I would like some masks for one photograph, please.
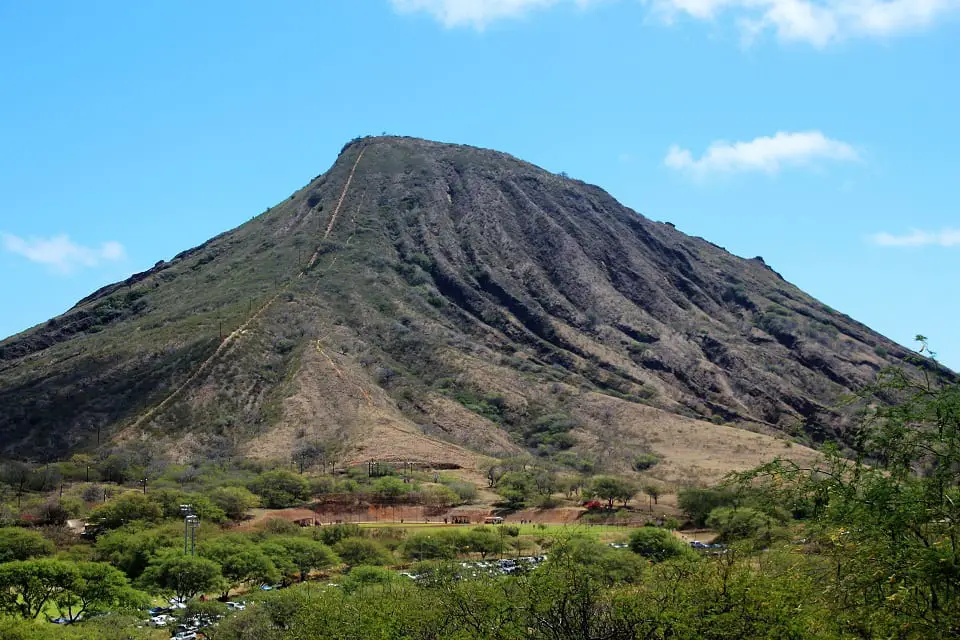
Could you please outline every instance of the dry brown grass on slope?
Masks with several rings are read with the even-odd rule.
[[[421,404],[420,408],[429,416],[437,430],[441,433],[443,438],[463,444],[474,450],[498,457],[523,455],[526,451],[510,439],[507,433],[488,420],[467,409],[459,403],[449,398],[439,395],[433,394]]]
[[[574,412],[585,424],[588,432],[582,435],[594,451],[618,451],[630,454],[644,450],[657,454],[663,459],[647,475],[674,485],[706,485],[716,483],[730,472],[746,470],[778,457],[783,457],[806,463],[816,460],[821,455],[811,449],[785,440],[739,428],[690,419],[653,408],[631,403],[593,392],[581,394],[576,400]],[[622,469],[628,465],[631,459],[626,455],[618,459],[610,454],[610,462],[619,462]]]
[[[289,458],[301,445],[334,443],[342,448],[343,461],[362,462],[366,460],[415,461],[435,464],[448,463],[476,469],[481,463],[483,456],[460,446],[428,436],[403,415],[393,400],[369,376],[366,370],[352,358],[340,354],[334,349],[305,349],[300,366],[293,379],[293,393],[283,401],[282,415],[276,427],[257,437],[248,444],[247,456],[262,459]]]

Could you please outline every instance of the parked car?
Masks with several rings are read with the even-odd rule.
[[[164,627],[176,620],[173,616],[166,614],[160,614],[162,615],[155,616],[151,618],[150,623],[152,625],[155,627]]]
[[[197,635],[196,631],[184,631],[176,634],[177,635],[172,636],[171,640],[197,640]]]
[[[237,602],[229,601],[225,603],[229,609],[237,611],[242,611],[246,609],[246,606],[244,602]]]

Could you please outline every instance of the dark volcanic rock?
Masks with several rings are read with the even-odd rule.
[[[414,422],[426,423],[418,398],[438,392],[454,398],[511,432],[520,443],[539,413],[557,408],[542,398],[542,384],[558,383],[596,390],[685,415],[726,422],[751,422],[791,431],[806,429],[819,438],[843,436],[844,418],[836,409],[841,397],[870,381],[881,367],[902,363],[911,352],[792,287],[759,257],[748,260],[627,209],[598,187],[556,175],[498,152],[390,136],[358,140],[346,146],[334,167],[283,203],[238,228],[125,281],[101,289],[58,318],[0,343],[0,438],[3,453],[55,457],[118,432],[170,397],[146,423],[171,434],[198,432],[235,447],[290,416],[285,399],[292,395],[303,355],[331,331],[341,336],[333,347],[370,374],[369,385],[384,389]],[[197,377],[191,377],[227,334],[245,328]],[[500,386],[518,397],[506,403],[481,397]],[[364,154],[340,206],[341,194],[361,150]],[[329,238],[323,235],[336,211]]]

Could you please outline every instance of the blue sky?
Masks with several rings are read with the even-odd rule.
[[[131,2],[36,2],[0,0],[0,311],[0,335],[13,334],[63,311],[94,289],[152,265],[258,214],[327,169],[347,139],[386,132],[496,148],[602,186],[628,206],[747,257],[761,255],[790,282],[908,346],[917,332],[928,336],[946,364],[960,369],[957,280],[960,275],[960,96],[960,0],[427,0]]]

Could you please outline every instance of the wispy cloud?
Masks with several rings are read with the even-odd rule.
[[[65,233],[48,238],[33,237],[25,239],[15,235],[2,233],[3,247],[8,251],[26,258],[33,262],[46,265],[56,272],[62,274],[69,274],[80,268],[96,266],[105,262],[113,262],[122,260],[127,256],[124,247],[118,242],[105,242],[98,248],[87,247],[73,242]]]
[[[885,247],[913,247],[934,246],[951,247],[960,246],[960,229],[946,228],[938,232],[932,232],[914,229],[904,235],[896,235],[885,232],[874,234],[869,238],[872,243]]]
[[[771,137],[759,137],[750,141],[733,143],[722,141],[713,142],[700,158],[696,159],[690,151],[674,145],[670,148],[664,161],[667,167],[689,173],[697,177],[720,173],[755,172],[774,174],[786,166],[798,166],[809,165],[818,160],[855,161],[860,159],[855,149],[847,143],[828,138],[818,131],[802,132],[779,132]]]
[[[395,10],[404,13],[426,12],[448,28],[467,26],[482,30],[491,23],[499,20],[517,18],[537,9],[541,9],[560,4],[573,4],[583,7],[605,0],[390,0]]]
[[[939,21],[960,10],[960,0],[648,0],[654,11],[669,22],[683,15],[699,20],[712,21],[727,15],[736,19],[747,41],[766,31],[773,31],[781,41],[805,42],[820,48],[839,40],[857,37],[888,37],[932,27]]]
[[[960,0],[641,0],[653,14],[670,23],[683,16],[704,21],[714,21],[724,17],[731,17],[740,28],[745,41],[749,42],[765,32],[773,32],[781,41],[803,42],[822,48],[835,41],[857,37],[888,37],[932,27],[952,14],[960,13]],[[481,30],[493,22],[521,17],[533,11],[561,4],[573,4],[583,7],[611,0],[389,0],[394,9],[403,13],[428,13],[446,27],[471,27]]]

